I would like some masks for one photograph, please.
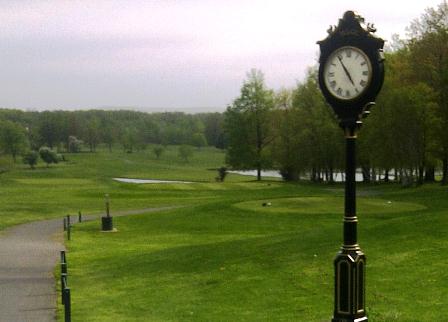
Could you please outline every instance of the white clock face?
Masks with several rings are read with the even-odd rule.
[[[369,86],[372,74],[372,69],[370,61],[368,57],[363,51],[358,48],[349,46],[345,46],[338,49],[330,55],[324,67],[324,78],[325,86],[332,95],[341,100],[351,100],[360,96]]]

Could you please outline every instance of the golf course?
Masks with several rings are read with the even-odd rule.
[[[120,211],[164,207],[164,210],[114,218],[116,232],[102,233],[99,220],[72,224],[71,241],[65,240],[72,298],[72,321],[328,321],[332,315],[334,274],[332,262],[342,243],[343,184],[285,183],[272,177],[257,181],[251,177],[229,174],[223,182],[216,182],[217,169],[224,164],[224,152],[214,148],[198,148],[188,162],[178,157],[176,147],[169,145],[159,160],[149,151],[129,153],[99,149],[97,153],[74,153],[65,155],[66,161],[48,167],[41,163],[34,169],[18,164],[10,171],[2,174],[0,224],[2,229],[25,222],[56,218],[62,218],[69,214],[104,214],[104,195],[109,193],[111,216]],[[371,321],[443,321],[447,315],[448,263],[445,256],[448,249],[447,228],[448,190],[437,183],[406,189],[395,183],[383,184],[358,184],[359,242],[367,257],[366,307]],[[190,183],[163,183],[139,184],[116,182],[113,178],[151,179],[185,181]],[[58,266],[54,271],[56,287],[60,288]],[[63,307],[58,303],[58,317],[63,321]]]

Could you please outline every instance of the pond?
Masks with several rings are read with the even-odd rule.
[[[261,172],[261,176],[263,177],[267,177],[282,178],[282,177],[279,172],[280,171],[274,170],[262,170]],[[257,170],[234,170],[226,172],[236,174],[242,175],[249,176],[257,176]]]
[[[146,184],[165,183],[192,183],[194,182],[185,181],[167,180],[147,179],[142,179],[124,178],[113,178],[113,180],[126,183],[142,184]]]
[[[279,171],[275,170],[264,170],[262,171],[261,172],[261,177],[263,178],[267,177],[282,178],[282,177]],[[233,170],[227,172],[230,173],[248,176],[257,176],[257,170]],[[337,182],[343,182],[344,180],[344,176],[343,174],[339,172],[335,172],[334,175],[334,181]],[[356,174],[356,181],[358,182],[362,182],[363,178],[362,174],[360,170],[358,170]],[[303,176],[301,176],[301,179],[308,180],[310,180],[310,174]],[[376,175],[376,180],[383,180],[385,176],[381,175]],[[392,174],[389,174],[389,179],[393,181],[394,177]]]
[[[147,179],[121,178],[113,178],[113,180],[126,183],[142,184],[173,183],[182,183],[186,184],[191,183],[195,182],[187,181],[169,180]],[[282,178],[278,170],[262,170],[261,173],[262,178],[270,177],[273,178]],[[241,175],[248,176],[257,176],[257,170],[231,170],[233,171],[228,171],[228,173]],[[343,182],[343,175],[340,173],[334,173],[334,182]],[[362,182],[363,180],[362,174],[358,171],[356,174],[356,182]],[[302,177],[302,179],[309,180],[309,175],[305,177]],[[377,181],[384,178],[381,176],[377,176]],[[389,179],[393,180],[393,176],[391,174]]]

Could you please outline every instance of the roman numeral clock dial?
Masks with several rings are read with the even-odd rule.
[[[352,100],[362,95],[370,83],[372,74],[372,69],[370,61],[367,55],[359,48],[349,46],[345,46],[334,51],[329,57],[324,68],[324,80],[325,86],[331,95],[341,100]]]

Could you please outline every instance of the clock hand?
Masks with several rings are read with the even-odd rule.
[[[347,69],[343,63],[341,58],[338,55],[338,58],[345,72],[353,86],[355,86],[355,85],[351,76]]]

